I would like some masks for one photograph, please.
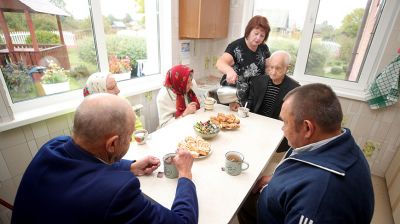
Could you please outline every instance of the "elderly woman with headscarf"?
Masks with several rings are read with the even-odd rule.
[[[118,95],[120,92],[115,79],[112,74],[102,73],[103,72],[98,72],[91,75],[90,75],[83,90],[83,94],[85,97],[92,94],[99,93],[109,93],[114,95]],[[142,130],[143,126],[140,120],[141,119],[136,119],[135,124],[135,130]]]
[[[162,127],[168,124],[181,117],[191,114],[195,113],[200,107],[199,101],[196,95],[192,89],[193,70],[186,66],[182,65],[176,65],[167,72],[165,80],[164,85],[160,90],[157,96],[157,104],[159,120],[159,126]]]

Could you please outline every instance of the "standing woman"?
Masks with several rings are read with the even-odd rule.
[[[221,81],[221,85],[236,85],[238,98],[240,103],[244,104],[247,100],[249,92],[249,87],[251,84],[251,78],[255,76],[263,75],[265,70],[266,61],[270,56],[271,54],[268,47],[265,43],[267,41],[270,31],[270,27],[267,18],[262,16],[256,15],[247,24],[244,37],[238,39],[229,44],[221,57],[217,61],[216,66],[219,71],[226,75],[224,75]],[[236,111],[239,106],[239,103],[230,103],[230,109]]]
[[[162,127],[172,122],[176,119],[186,116],[186,115],[195,113],[200,107],[199,101],[196,95],[192,89],[193,70],[186,66],[182,65],[176,65],[167,72],[165,80],[164,85],[160,90],[157,96],[157,105],[159,120],[159,127]]]

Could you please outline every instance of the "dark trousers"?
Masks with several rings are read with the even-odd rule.
[[[257,203],[260,193],[253,194],[251,191],[250,194],[240,209],[237,216],[240,224],[256,224],[257,222]]]

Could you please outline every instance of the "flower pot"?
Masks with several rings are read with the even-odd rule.
[[[68,91],[70,90],[69,81],[65,82],[59,83],[48,84],[44,84],[42,83],[43,88],[47,96],[48,95],[56,93]]]

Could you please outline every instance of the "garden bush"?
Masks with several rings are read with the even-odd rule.
[[[336,74],[334,75],[340,74],[344,71],[343,70],[341,67],[335,66],[336,67],[332,67],[330,72],[332,73],[330,74]]]
[[[299,42],[298,40],[289,39],[285,38],[271,36],[268,41],[268,46],[270,47],[270,51],[271,53],[277,50],[282,50],[286,51],[290,54],[291,58],[288,74],[293,74],[293,70],[297,59],[296,54],[297,56],[297,50]]]
[[[1,68],[6,84],[9,90],[11,96],[14,102],[17,102],[22,100],[31,98],[36,96],[35,91],[32,80],[28,73],[29,72],[27,67],[21,63],[13,64],[14,63],[9,63]]]
[[[136,37],[132,37],[112,35],[107,35],[106,38],[107,50],[109,59],[115,57],[119,59],[123,59],[129,57],[132,66],[138,59],[147,59],[146,48],[146,43],[144,38]],[[93,40],[89,38],[86,38],[78,43],[79,53],[78,52],[79,58],[88,63],[95,64],[97,63],[96,58],[95,50]]]
[[[82,79],[86,79],[89,75],[90,73],[88,69],[85,65],[78,65],[70,70],[70,77],[78,80]]]
[[[320,42],[316,41],[313,41],[311,49],[307,63],[306,68],[306,74],[309,74],[317,76],[324,76],[325,72],[324,71],[324,67],[327,60],[326,56],[329,55],[328,51],[322,46]]]
[[[94,43],[92,38],[87,37],[82,39],[77,43],[78,53],[78,57],[83,61],[90,64],[96,65],[97,63],[97,58]]]
[[[36,37],[39,44],[59,44],[60,42],[58,35],[55,34],[49,31],[39,30],[34,33],[36,33]],[[32,40],[30,35],[28,36],[27,36],[25,41],[26,41],[27,44],[32,44]]]

